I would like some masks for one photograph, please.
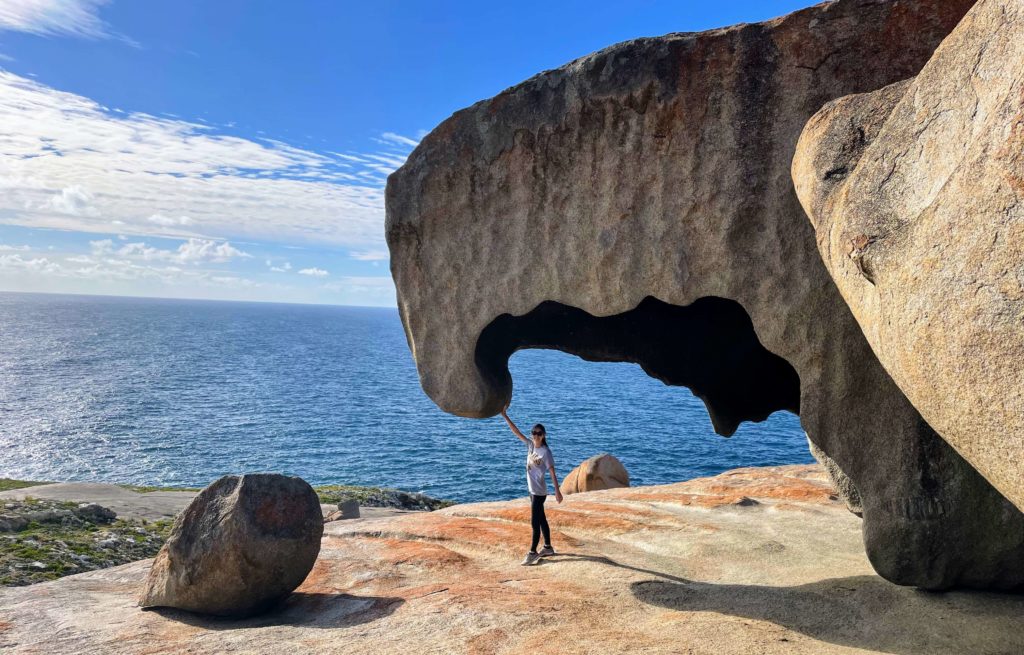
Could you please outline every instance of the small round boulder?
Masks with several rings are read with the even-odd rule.
[[[624,487],[630,487],[630,482],[628,472],[619,460],[610,454],[604,453],[593,456],[586,460],[570,472],[563,481],[560,487],[561,492],[565,495],[582,492]]]
[[[300,585],[313,567],[319,552],[323,528],[323,519],[318,497],[310,485],[300,478],[273,473],[222,477],[203,490],[176,518],[169,538],[155,559],[140,600],[141,607],[172,607],[210,615],[238,617],[253,615],[268,609]]]

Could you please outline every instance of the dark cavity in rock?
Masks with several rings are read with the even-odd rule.
[[[705,402],[716,432],[730,437],[743,421],[762,421],[775,411],[786,410],[799,414],[800,382],[795,369],[784,359],[768,351],[757,338],[750,317],[738,302],[718,297],[704,297],[685,307],[647,297],[633,310],[606,317],[596,317],[580,309],[547,300],[523,316],[500,315],[479,336],[475,354],[478,368],[497,388],[506,389],[512,386],[507,359],[518,350],[528,348],[556,349],[592,361],[637,363],[650,376],[672,386],[686,386]]]

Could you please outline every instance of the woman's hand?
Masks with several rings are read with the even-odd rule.
[[[556,488],[555,492],[556,502],[560,504],[563,500],[563,496],[560,490],[561,489]]]

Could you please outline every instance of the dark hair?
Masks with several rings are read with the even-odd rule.
[[[546,430],[543,424],[536,423],[531,430],[531,432],[539,430],[542,434],[542,445],[547,447],[546,438]]]

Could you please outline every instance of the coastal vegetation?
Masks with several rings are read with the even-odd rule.
[[[49,482],[31,481],[19,480],[7,478],[0,478],[0,491],[16,490],[18,489],[47,484],[51,484]]]
[[[122,520],[116,518],[113,512],[98,505],[28,498],[4,503],[0,515],[0,586],[20,586],[122,564],[154,556],[163,544],[170,529],[171,521]]]
[[[336,504],[351,499],[356,500],[361,507],[380,507],[413,510],[422,510],[431,511],[454,505],[453,501],[439,499],[417,492],[408,492],[396,489],[348,485],[314,485],[313,487],[323,504]]]
[[[172,520],[119,519],[112,510],[93,504],[27,497],[22,500],[8,499],[0,505],[0,587],[19,586],[52,580],[65,576],[119,565],[155,556],[171,532]],[[362,506],[428,511],[450,506],[453,502],[418,493],[386,488],[335,484],[314,486],[321,504],[337,504],[347,500],[355,500]],[[200,488],[121,484],[117,486],[139,493],[166,492],[199,492]],[[16,490],[53,483],[2,478],[0,482],[0,491]]]

